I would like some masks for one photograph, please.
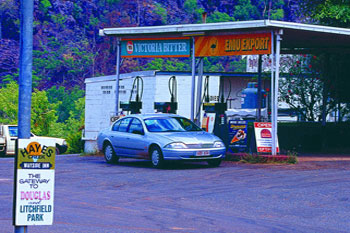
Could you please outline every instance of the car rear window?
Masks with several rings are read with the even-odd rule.
[[[118,121],[113,125],[112,130],[113,131],[118,131],[120,123],[120,121]]]
[[[133,118],[125,118],[121,120],[118,130],[120,132],[127,132],[128,127],[132,119]]]

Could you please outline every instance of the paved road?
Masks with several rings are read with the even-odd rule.
[[[122,160],[121,165],[109,165],[104,162],[103,157],[94,156],[82,157],[75,155],[62,155],[57,158],[56,170],[55,215],[54,226],[36,226],[28,227],[29,233],[42,232],[58,233],[67,232],[124,232],[294,232],[350,232],[350,160],[318,161],[308,161],[295,165],[254,165],[225,162],[218,168],[208,168],[205,163],[169,166],[161,170],[153,169],[146,161]],[[0,158],[0,233],[13,232],[11,223],[13,175],[13,158]]]

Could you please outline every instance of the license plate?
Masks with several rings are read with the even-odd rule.
[[[196,154],[196,156],[209,156],[210,154],[210,152],[208,151],[197,151]]]

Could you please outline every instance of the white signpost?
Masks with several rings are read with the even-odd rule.
[[[16,178],[15,183],[14,223],[15,226],[44,225],[52,225],[53,223],[54,186],[55,174],[55,140],[49,139],[18,139],[18,153],[15,170],[15,174]]]

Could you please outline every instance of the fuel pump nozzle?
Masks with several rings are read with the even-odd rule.
[[[120,102],[120,107],[121,107],[123,111],[128,111],[132,113],[130,114],[135,114],[140,113],[140,109],[142,109],[142,101],[141,103],[143,92],[143,80],[140,76],[136,76],[133,82],[132,88],[131,90],[130,97],[128,102]],[[135,101],[132,101],[132,98],[133,94],[135,88],[136,90],[136,94]]]
[[[158,111],[158,112],[167,113],[172,113],[176,114],[177,108],[177,85],[176,77],[175,76],[171,76],[169,79],[168,86],[170,94],[170,102],[155,102],[154,105],[154,109]]]

